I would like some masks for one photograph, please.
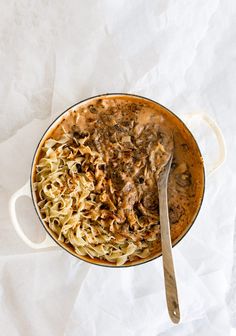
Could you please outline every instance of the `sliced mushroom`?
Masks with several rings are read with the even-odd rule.
[[[157,192],[150,193],[144,196],[143,203],[144,207],[150,210],[154,210],[158,209],[159,203],[158,192],[156,191]]]
[[[88,108],[91,113],[97,113],[97,110],[95,106],[93,105],[89,105]]]
[[[184,214],[184,209],[178,204],[179,205],[172,204],[174,205],[170,205],[169,209],[169,213],[170,223],[173,224],[177,223],[180,219],[183,214]]]
[[[189,187],[192,183],[191,174],[188,172],[180,174],[176,174],[176,182],[179,186],[184,187]]]

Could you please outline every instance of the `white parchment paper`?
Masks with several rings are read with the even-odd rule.
[[[49,336],[53,335],[80,336],[164,336],[180,335],[221,336],[230,335],[230,330],[236,326],[236,305],[235,301],[236,273],[232,268],[235,260],[234,243],[236,192],[236,137],[236,97],[235,93],[236,75],[236,3],[231,0],[159,0],[155,1],[133,0],[44,1],[12,0],[0,2],[0,64],[1,70],[0,93],[0,257],[0,329],[3,336]],[[26,182],[29,177],[32,158],[36,146],[42,134],[51,121],[67,107],[90,96],[107,92],[126,92],[140,94],[155,100],[168,107],[181,117],[189,113],[206,113],[218,122],[225,137],[228,154],[225,164],[207,180],[204,202],[195,224],[186,236],[174,249],[174,255],[181,307],[182,324],[175,326],[169,322],[165,301],[161,259],[136,267],[125,269],[112,269],[92,266],[80,261],[58,248],[34,251],[24,245],[15,232],[9,219],[8,204],[10,196]],[[19,219],[30,238],[39,241],[45,235],[37,218],[30,200],[22,197],[16,205]],[[196,121],[188,124],[199,142],[207,165],[214,161],[217,155],[216,139],[209,129]]]

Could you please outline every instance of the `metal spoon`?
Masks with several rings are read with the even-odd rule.
[[[166,298],[169,315],[173,323],[179,323],[180,319],[180,314],[178,298],[177,286],[176,281],[173,261],[172,254],[172,249],[169,218],[168,207],[167,189],[168,185],[168,179],[173,156],[173,148],[167,162],[163,169],[158,178],[159,205],[160,219],[161,235],[162,255],[165,285]]]

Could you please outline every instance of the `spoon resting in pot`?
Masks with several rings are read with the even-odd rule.
[[[173,323],[179,323],[180,319],[180,312],[179,307],[177,287],[175,275],[173,259],[172,254],[172,248],[169,218],[167,189],[168,191],[168,179],[173,156],[173,151],[174,143],[172,137],[168,139],[166,149],[168,150],[168,154],[161,172],[158,177],[157,184],[158,184],[159,202],[160,221],[161,235],[162,256],[165,286],[166,298],[169,315]]]

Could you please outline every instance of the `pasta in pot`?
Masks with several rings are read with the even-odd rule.
[[[159,115],[156,120],[151,113],[145,113],[145,104],[137,103],[116,103],[106,105],[105,101],[97,100],[96,104],[90,105],[85,108],[71,111],[70,116],[42,145],[35,172],[34,187],[40,212],[45,224],[57,235],[58,240],[73,247],[76,254],[107,261],[116,265],[122,265],[129,261],[146,258],[154,254],[160,241],[160,230],[158,201],[157,178],[168,156],[167,136],[160,127],[161,121]],[[183,194],[191,189],[191,177],[186,165],[184,180],[181,174],[178,186]],[[180,208],[178,213],[182,216],[184,209]],[[172,205],[172,217],[176,214]],[[140,119],[142,108],[144,112]]]

